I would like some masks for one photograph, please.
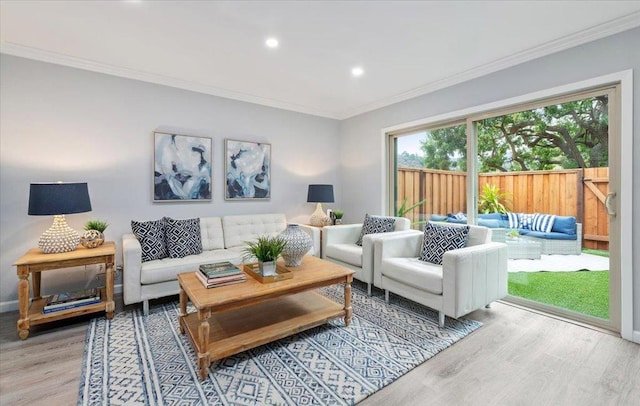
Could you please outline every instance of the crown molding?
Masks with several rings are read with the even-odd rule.
[[[108,64],[70,56],[3,41],[0,45],[0,53],[20,57],[86,70],[99,73],[167,86],[249,103],[328,118],[337,119],[339,115],[335,113],[287,102],[253,95],[177,78]]]
[[[557,39],[480,66],[444,78],[406,92],[349,110],[338,118],[342,120],[403,101],[420,96],[501,70],[554,53],[590,42],[640,26],[640,11],[628,15]]]
[[[331,112],[315,108],[249,94],[176,78],[74,57],[44,50],[7,42],[0,43],[0,53],[106,74],[192,91],[225,98],[332,119],[342,120],[423,95],[473,79],[544,56],[631,29],[640,26],[640,11],[628,15],[552,41],[460,73],[443,78],[412,90],[341,112]]]

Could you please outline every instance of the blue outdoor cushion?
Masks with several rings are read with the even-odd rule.
[[[501,228],[502,226],[502,221],[497,219],[489,219],[479,218],[478,221],[478,225],[490,228]]]
[[[467,219],[459,219],[452,217],[447,217],[447,221],[448,223],[461,224],[465,224],[467,223]]]
[[[432,214],[430,216],[430,221],[447,221],[448,217],[446,215]]]
[[[503,220],[507,219],[507,215],[506,214],[498,213],[482,213],[478,215],[478,219],[495,220]]]
[[[552,234],[553,232],[566,234],[573,235],[575,239],[577,229],[576,222],[576,218],[573,216],[556,216],[551,230]]]
[[[569,234],[557,232],[551,232],[547,233],[538,231],[534,231],[527,229],[519,229],[520,235],[525,235],[529,237],[535,237],[544,239],[555,240],[577,240],[577,234]]]

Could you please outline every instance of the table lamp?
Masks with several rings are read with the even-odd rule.
[[[75,250],[80,242],[80,235],[68,226],[64,215],[87,212],[92,210],[88,192],[87,183],[34,183],[30,184],[28,215],[53,215],[54,219],[51,227],[41,235],[38,245],[44,253],[61,253]]]
[[[322,203],[333,203],[334,201],[333,186],[328,184],[310,184],[308,188],[308,193],[307,202],[312,203],[317,203],[316,210],[312,215],[310,221],[310,225],[322,227],[327,224],[328,218],[324,212],[322,207]]]

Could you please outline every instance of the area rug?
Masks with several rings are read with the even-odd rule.
[[[351,405],[359,402],[480,327],[480,322],[462,318],[457,320],[447,318],[445,328],[438,328],[437,313],[413,302],[392,295],[390,304],[385,303],[379,291],[372,297],[367,296],[362,286],[355,282],[352,294],[353,318],[348,328],[341,319],[212,363],[208,376],[204,381],[199,381],[196,357],[187,335],[180,335],[178,324],[178,302],[153,305],[147,318],[138,309],[119,312],[110,322],[103,317],[91,320],[87,333],[78,405]],[[342,303],[344,290],[339,286],[319,289],[321,293]]]

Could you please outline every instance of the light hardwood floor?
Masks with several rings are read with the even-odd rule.
[[[640,405],[640,346],[610,334],[576,325],[501,303],[495,303],[492,309],[476,311],[467,317],[484,322],[483,327],[362,402],[362,406],[377,405],[590,405]],[[36,326],[26,342],[19,339],[16,330],[17,312],[0,314],[0,405],[74,405],[77,401],[87,319],[68,320],[50,325]],[[122,309],[122,297],[116,297],[117,311]]]

